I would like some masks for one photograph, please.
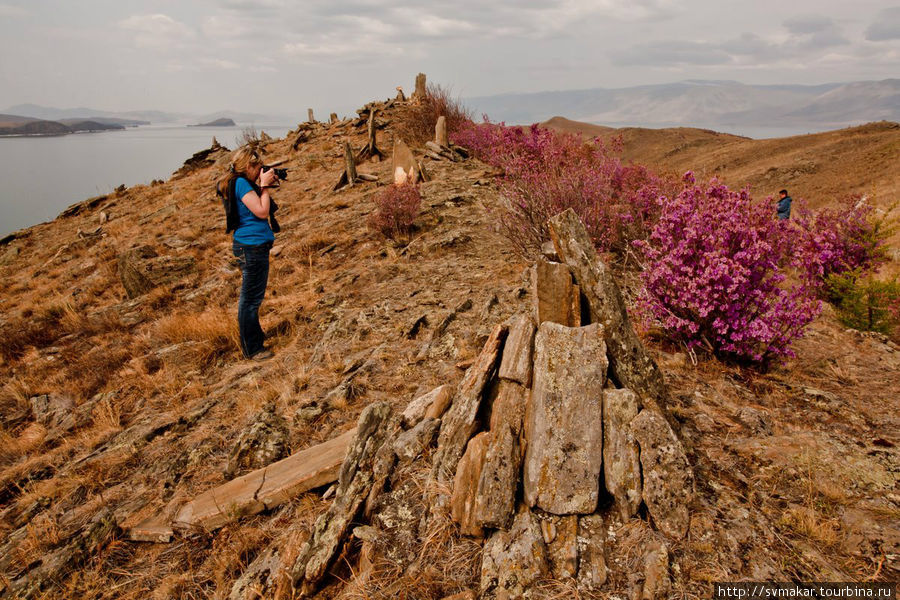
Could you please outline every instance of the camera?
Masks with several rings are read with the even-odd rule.
[[[264,167],[266,171],[270,170],[274,170],[275,174],[278,179],[283,181],[287,180],[287,168],[268,167]]]

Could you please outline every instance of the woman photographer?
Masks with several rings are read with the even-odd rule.
[[[227,231],[233,231],[233,252],[242,269],[242,282],[238,310],[238,319],[241,348],[245,357],[254,360],[264,360],[272,357],[273,353],[264,346],[265,336],[259,323],[259,309],[265,295],[269,269],[269,253],[274,241],[274,234],[269,222],[270,211],[274,211],[269,189],[279,181],[273,168],[265,168],[257,151],[247,145],[235,152],[232,164],[232,173],[227,182],[226,209]]]

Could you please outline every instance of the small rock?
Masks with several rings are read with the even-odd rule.
[[[416,398],[409,403],[401,415],[401,423],[404,427],[409,428],[414,426],[420,422],[427,414],[433,418],[440,418],[446,408],[451,400],[454,389],[452,385],[446,384],[434,389],[427,393]]]
[[[17,260],[20,253],[20,248],[17,246],[10,246],[3,254],[0,258],[0,265],[7,265],[11,264]]]
[[[306,424],[316,419],[324,413],[324,408],[319,403],[314,401],[314,402],[299,407],[295,413],[293,419],[296,424]]]
[[[242,433],[232,451],[224,473],[226,477],[232,477],[240,471],[257,469],[268,465],[287,456],[290,452],[288,427],[286,422],[278,413],[274,402],[268,402],[254,418],[252,424]]]
[[[547,551],[552,574],[556,579],[569,579],[577,576],[578,550],[577,538],[579,517],[571,515],[569,516],[555,517],[556,521],[554,539],[547,544]]]
[[[655,540],[648,545],[648,552],[644,558],[644,582],[641,596],[642,600],[655,600],[667,597],[670,588],[669,567],[669,556],[668,549],[665,543]]]
[[[547,241],[542,244],[541,249],[541,253],[544,258],[549,261],[558,263],[561,262],[559,256],[556,251],[555,247],[552,241]]]
[[[48,428],[56,428],[63,424],[75,409],[75,402],[71,398],[56,394],[44,394],[31,397],[30,402],[32,414],[36,421]]]
[[[596,591],[606,582],[608,574],[605,555],[605,548],[606,530],[602,517],[596,514],[579,517],[578,522],[578,567],[577,580],[579,591]]]
[[[740,408],[736,416],[738,420],[746,426],[754,433],[758,435],[772,435],[773,431],[768,417],[764,412],[748,406]]]
[[[448,596],[445,597],[441,600],[476,600],[477,594],[473,591],[471,589]]]
[[[540,528],[532,514],[527,510],[523,510],[516,517],[509,531],[496,530],[485,544],[482,556],[481,583],[481,592],[484,597],[492,597],[521,598],[531,586],[549,574],[547,555]]]
[[[440,426],[439,419],[427,418],[422,420],[413,428],[398,435],[393,445],[393,450],[400,461],[411,461],[423,453],[424,450],[432,444]]]
[[[120,280],[129,298],[135,298],[160,285],[173,282],[184,277],[195,270],[197,261],[192,257],[181,257],[159,256],[153,248],[145,245],[126,251],[118,256],[118,269]]]

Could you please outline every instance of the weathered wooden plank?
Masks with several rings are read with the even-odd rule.
[[[296,453],[284,459],[235,479],[201,494],[180,509],[172,523],[176,528],[199,527],[206,529],[215,529],[242,516],[255,514],[279,505],[306,491],[335,481],[348,448],[356,432],[355,428],[333,439]]]

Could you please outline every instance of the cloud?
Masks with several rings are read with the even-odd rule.
[[[831,30],[835,27],[833,20],[827,17],[814,15],[797,17],[786,20],[783,24],[790,33],[797,34],[808,34]]]
[[[827,49],[850,44],[831,19],[817,16],[791,18],[783,23],[789,34],[787,38],[774,34],[765,38],[754,33],[744,32],[738,37],[719,42],[670,40],[637,45],[612,53],[612,64],[624,66],[660,66],[664,67],[694,65],[701,66],[726,65],[762,67],[778,64],[821,61],[827,55]]]
[[[672,40],[634,46],[628,49],[622,50],[613,54],[612,59],[614,64],[622,66],[640,66],[715,65],[728,64],[732,59],[728,52],[710,43]]]
[[[0,17],[10,17],[8,18],[22,17],[26,16],[30,14],[28,10],[19,6],[16,6],[0,3]]]
[[[198,61],[201,66],[224,70],[234,70],[242,68],[238,63],[229,60],[218,58],[200,58]]]
[[[900,6],[887,8],[878,13],[874,22],[866,29],[865,36],[867,40],[874,41],[884,41],[900,39]]]
[[[118,24],[121,28],[134,33],[134,41],[138,46],[156,48],[168,48],[179,45],[194,38],[194,31],[186,25],[164,14],[151,14],[149,15],[135,15],[122,20]]]

